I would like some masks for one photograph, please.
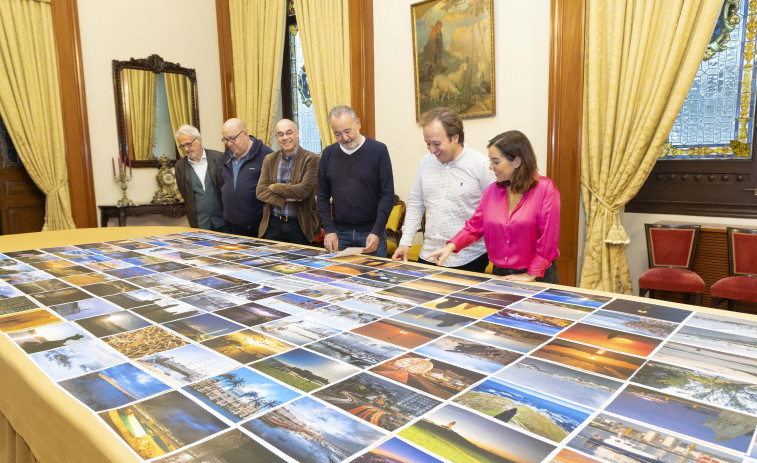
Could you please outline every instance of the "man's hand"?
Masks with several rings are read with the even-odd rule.
[[[370,253],[374,252],[377,248],[379,243],[379,237],[372,233],[367,236],[365,248],[363,249],[363,253]],[[385,256],[380,256],[383,257]]]
[[[427,260],[431,262],[436,262],[437,265],[442,266],[444,262],[452,252],[456,250],[456,245],[453,243],[449,243],[444,247],[439,249],[433,252],[428,256]]]
[[[398,261],[402,261],[406,262],[408,261],[408,257],[410,246],[406,246],[402,245],[404,246],[398,246],[393,255],[392,256],[392,260]]]
[[[511,281],[522,281],[531,282],[536,279],[536,275],[531,275],[526,272],[526,273],[508,275],[501,277],[502,280]]]
[[[328,253],[333,253],[338,251],[338,238],[336,233],[329,233],[324,236],[324,246]]]

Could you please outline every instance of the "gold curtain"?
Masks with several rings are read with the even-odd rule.
[[[581,164],[581,187],[586,219],[586,236],[580,287],[627,294],[631,294],[631,283],[624,247],[631,241],[620,223],[619,209],[634,197],[648,176],[667,138],[692,83],[724,0],[587,0],[586,12],[584,101]]]
[[[191,86],[188,78],[184,74],[168,73],[164,73],[167,99],[172,130],[174,133],[183,125],[193,125],[191,114]],[[180,156],[184,156],[183,150],[179,149],[178,140],[174,139]]]
[[[337,105],[351,105],[351,80],[349,26],[349,9],[347,0],[297,0],[296,5],[297,20],[300,31],[304,58],[316,119],[323,147],[336,142],[328,121],[328,110]]]
[[[122,79],[126,84],[124,88],[126,102],[128,106],[126,110],[126,135],[131,137],[131,144],[134,160],[146,160],[152,158],[155,139],[156,109],[156,76],[153,72],[134,69],[122,69]]]
[[[46,196],[46,215],[43,230],[51,230],[75,228],[71,213],[71,200],[69,191],[65,141],[63,130],[57,59],[53,28],[51,3],[25,0],[0,0],[0,106],[0,112],[15,147],[30,177]]]
[[[230,0],[229,2],[236,105],[236,116],[246,123],[249,132],[266,144],[270,144],[275,126],[274,115],[279,97],[284,45],[286,2],[279,0]]]

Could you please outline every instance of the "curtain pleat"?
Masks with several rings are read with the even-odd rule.
[[[280,91],[286,16],[286,2],[277,0],[229,0],[233,60],[236,107],[236,117],[245,122],[249,133],[269,144],[273,136],[275,111]]]
[[[164,73],[169,113],[172,129],[174,133],[183,125],[194,125],[191,116],[191,88],[189,80],[184,74]],[[177,150],[183,158],[184,152],[178,147],[178,140],[174,140],[177,146]]]
[[[135,160],[147,160],[152,157],[155,140],[156,114],[156,88],[157,76],[153,72],[128,68],[122,70],[122,79],[125,83],[124,98],[127,103],[126,114],[126,131],[131,137],[131,144]]]
[[[625,251],[625,247],[630,241],[620,221],[619,210],[634,197],[650,173],[686,97],[701,61],[724,0],[587,0],[585,44],[583,129],[582,133],[581,178],[582,197],[586,216],[586,237],[580,283],[581,287],[631,295],[631,284]]]
[[[298,26],[302,35],[302,47],[316,119],[323,147],[333,144],[336,140],[328,122],[328,111],[335,106],[343,105],[351,106],[351,79],[348,0],[297,0],[296,7]]]
[[[51,3],[26,0],[2,0],[0,4],[0,113],[15,147],[28,173],[37,186],[46,196],[46,210],[44,230],[53,230],[75,228],[71,213],[71,200],[69,190],[65,143],[63,129],[56,49],[54,39]]]

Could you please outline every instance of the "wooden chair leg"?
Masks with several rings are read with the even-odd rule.
[[[724,299],[716,297],[711,297],[711,308],[717,308],[722,301]]]
[[[734,305],[734,301],[733,299],[729,299],[728,302],[728,309],[729,311],[733,311],[735,310]]]
[[[686,304],[690,304],[690,293],[684,293],[684,303]]]
[[[648,290],[645,288],[639,288],[639,296],[644,298]]]
[[[695,301],[694,305],[699,306],[703,305],[702,304],[703,293],[696,293],[695,297]]]

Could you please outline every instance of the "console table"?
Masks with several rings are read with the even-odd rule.
[[[102,227],[107,227],[109,219],[114,218],[118,218],[119,226],[122,227],[126,226],[126,216],[144,216],[148,215],[159,214],[166,217],[179,218],[186,214],[185,204],[182,202],[177,203],[159,204],[148,203],[122,207],[114,205],[104,205],[98,206],[100,210]]]

